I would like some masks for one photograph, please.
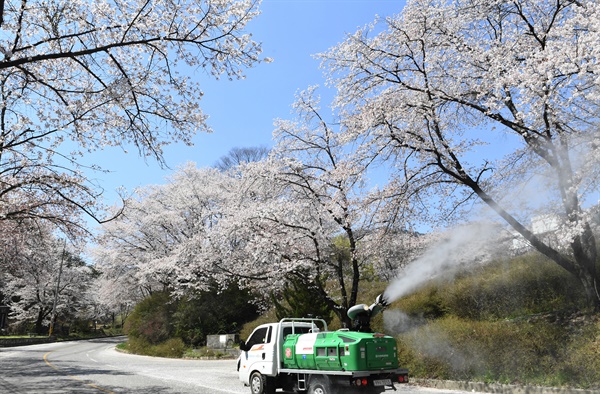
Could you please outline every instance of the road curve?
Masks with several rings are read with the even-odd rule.
[[[125,354],[115,351],[114,346],[125,338],[108,338],[92,340],[65,342],[0,349],[0,393],[20,394],[29,393],[144,393],[163,394],[180,393],[213,394],[230,393],[249,393],[237,379],[234,360],[208,361],[194,360],[166,359]]]
[[[0,393],[13,394],[55,394],[71,393],[84,394],[91,393],[170,394],[174,393],[217,394],[247,394],[251,392],[238,381],[235,360],[189,360],[157,358],[120,353],[115,350],[115,345],[123,341],[122,337],[56,343],[7,348],[0,348]],[[437,394],[448,393],[459,394],[457,391],[430,390],[409,385],[397,387],[401,393],[420,393],[433,392]]]

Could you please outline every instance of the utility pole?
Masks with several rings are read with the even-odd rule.
[[[53,336],[54,325],[56,317],[56,310],[61,277],[62,273],[64,259],[66,247],[66,240],[64,240],[63,250],[61,256],[58,275],[56,283],[55,293],[52,310],[51,317],[49,332],[49,337]]]

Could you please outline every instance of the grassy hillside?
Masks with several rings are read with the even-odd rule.
[[[522,383],[555,386],[570,386],[584,388],[600,388],[600,315],[584,310],[584,299],[575,280],[555,264],[536,254],[531,255],[494,263],[469,272],[465,272],[453,281],[433,283],[417,292],[394,303],[385,314],[384,331],[397,336],[399,343],[399,354],[402,364],[410,369],[414,377],[509,383]]]

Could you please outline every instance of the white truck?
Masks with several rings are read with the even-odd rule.
[[[292,318],[275,323],[263,324],[254,330],[247,341],[239,343],[241,351],[238,361],[239,378],[244,385],[249,386],[252,394],[271,394],[280,388],[285,392],[319,394],[353,394],[358,393],[373,394],[395,389],[394,385],[400,383],[408,383],[408,370],[398,367],[397,346],[394,338],[381,334],[346,330],[328,331],[326,322],[322,319],[304,318]]]

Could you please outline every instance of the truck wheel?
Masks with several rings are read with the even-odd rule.
[[[252,394],[275,394],[275,387],[272,380],[265,376],[264,376],[258,372],[254,372],[251,376],[250,381],[250,388]]]
[[[331,389],[329,384],[323,379],[316,379],[310,383],[309,390],[309,394],[332,394],[333,392]]]

